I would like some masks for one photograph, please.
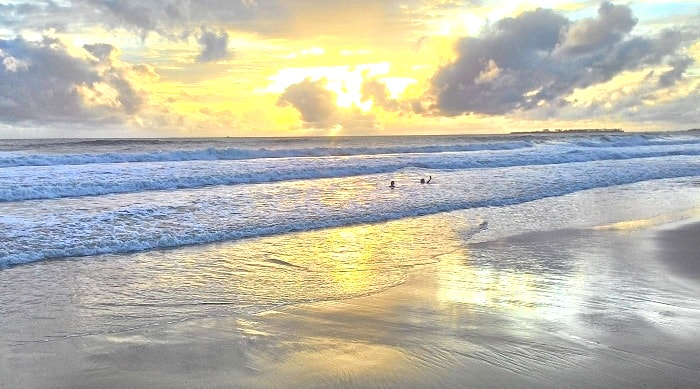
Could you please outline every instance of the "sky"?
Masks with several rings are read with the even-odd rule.
[[[700,2],[645,0],[622,2],[576,1],[340,0],[0,0],[0,138],[66,137],[279,136],[498,133],[527,130],[585,128],[620,128],[626,131],[680,130],[700,127]]]

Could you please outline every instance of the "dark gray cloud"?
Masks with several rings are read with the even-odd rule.
[[[457,57],[455,61],[440,69],[432,79],[432,84],[437,96],[437,103],[440,110],[448,114],[457,114],[471,111],[490,114],[500,114],[514,109],[525,103],[523,95],[542,85],[552,85],[559,75],[566,73],[566,69],[559,69],[557,64],[549,59],[559,39],[560,31],[570,23],[567,19],[549,10],[539,9],[514,18],[510,18],[499,21],[488,35],[481,37],[470,37],[461,39],[456,45]]]
[[[229,36],[225,31],[221,31],[218,33],[203,29],[199,40],[202,50],[200,54],[197,58],[197,62],[213,62],[226,59],[232,56],[228,48]]]
[[[53,2],[46,2],[42,3],[34,2],[22,3],[0,4],[0,20],[5,27],[12,27],[19,26],[30,29],[43,29],[54,28],[61,31],[65,29],[61,16],[68,16],[69,7],[63,7]],[[58,20],[51,17],[58,16]],[[67,21],[71,20],[66,18]]]
[[[381,107],[387,111],[398,111],[401,107],[398,101],[390,97],[389,91],[385,83],[375,79],[364,80],[361,88],[362,98],[363,101],[372,100],[374,104]]]
[[[688,67],[694,63],[694,61],[692,58],[685,56],[679,56],[679,57],[672,59],[669,63],[673,68],[667,72],[663,74],[659,77],[659,85],[662,87],[669,87],[673,86],[676,82],[680,80]]]
[[[278,99],[278,106],[286,106],[290,105],[297,109],[302,115],[302,120],[307,124],[319,127],[329,127],[338,123],[333,123],[333,119],[336,115],[335,94],[325,88],[325,80],[313,81],[307,78],[302,82],[290,85]]]
[[[160,4],[161,8],[154,8],[150,7],[144,2],[139,2],[124,0],[90,0],[89,3],[94,4],[96,8],[105,10],[112,14],[117,19],[146,31],[155,30],[157,25],[157,21],[161,19],[160,14],[170,9],[170,4]]]
[[[110,44],[101,44],[97,43],[99,44],[84,45],[83,48],[96,58],[98,62],[102,62],[111,65],[113,57],[117,54],[117,48]]]
[[[337,97],[335,92],[328,90],[326,80],[322,79],[314,81],[308,78],[301,82],[290,85],[278,99],[277,106],[293,106],[301,115],[304,129],[318,131],[316,134],[321,135],[327,134],[330,129],[334,134],[353,135],[369,135],[381,130],[377,123],[376,117],[371,112],[364,112],[357,107],[341,108],[336,106]],[[364,83],[363,92],[365,99],[373,99],[376,104],[389,107],[395,110],[399,108],[398,103],[390,98],[385,85],[376,79]]]
[[[24,4],[0,5],[0,20],[7,24],[17,25],[37,31],[53,28],[60,32],[76,31],[83,27],[99,25],[111,30],[121,28],[139,33],[144,40],[153,32],[177,41],[202,25],[233,30],[254,32],[263,36],[286,37],[309,34],[313,36],[339,34],[344,36],[351,27],[360,26],[373,31],[401,21],[392,31],[405,30],[403,15],[406,7],[416,7],[425,0],[386,1],[362,0],[351,2],[343,0],[151,0],[72,0],[68,2],[45,1],[41,2],[27,0]],[[365,30],[358,30],[349,36],[360,36]],[[387,34],[384,39],[392,38]]]
[[[0,107],[0,118],[4,121],[13,121],[43,117],[50,118],[71,117],[75,115],[86,116],[82,102],[75,85],[96,83],[101,77],[89,67],[89,62],[77,60],[68,55],[58,41],[49,39],[34,43],[17,38],[13,40],[0,40],[0,55],[5,66],[0,71],[0,97],[4,103]]]
[[[143,98],[128,79],[130,72],[143,72],[146,70],[137,68],[133,70],[114,66],[116,48],[109,45],[96,45],[86,46],[86,50],[94,56],[93,60],[71,56],[61,42],[57,39],[45,38],[39,42],[28,41],[18,37],[12,40],[0,40],[0,121],[5,122],[36,121],[73,121],[77,122],[100,121],[119,121],[125,119],[125,114],[132,114],[138,111],[143,102]],[[110,104],[98,103],[105,100],[106,89],[109,89]],[[92,101],[86,95],[91,95]]]
[[[597,18],[573,22],[551,10],[539,9],[499,21],[480,37],[465,37],[456,44],[457,57],[455,61],[439,69],[432,79],[432,93],[436,96],[438,109],[444,114],[453,115],[472,112],[486,114],[504,114],[515,111],[532,109],[544,103],[554,107],[566,104],[562,99],[578,88],[583,88],[607,81],[624,71],[640,69],[645,66],[671,63],[675,70],[667,74],[661,82],[666,85],[679,78],[690,64],[680,50],[687,37],[679,31],[663,31],[654,37],[635,37],[630,34],[636,22],[629,7],[605,2],[600,6]]]
[[[99,23],[114,27],[120,27],[139,31],[144,35],[150,32],[156,32],[162,35],[176,38],[181,35],[178,31],[187,31],[197,25],[218,25],[236,26],[243,30],[251,29],[254,25],[247,23],[254,20],[260,23],[278,13],[281,8],[276,0],[263,0],[259,1],[247,0],[153,0],[146,2],[139,0],[75,0],[69,8],[82,22],[94,24]]]
[[[122,28],[137,32],[144,38],[152,31],[169,38],[176,39],[182,36],[182,31],[189,31],[201,25],[235,26],[243,30],[263,30],[276,24],[274,20],[278,19],[284,14],[286,7],[280,5],[278,0],[151,0],[147,1],[137,0],[73,0],[69,2],[42,1],[28,1],[24,3],[0,4],[0,19],[5,26],[18,26],[39,31],[53,28],[60,32],[71,32],[85,26],[102,25],[109,29]]]
[[[646,122],[656,122],[665,124],[672,123],[680,127],[668,129],[681,129],[698,128],[698,119],[700,116],[700,104],[698,103],[700,98],[700,87],[696,87],[692,92],[683,97],[676,99],[671,103],[648,105],[643,110],[635,109],[625,109],[620,112],[622,116],[631,121]]]
[[[627,34],[631,32],[638,20],[633,17],[631,9],[625,6],[616,6],[608,2],[604,2],[600,7],[598,11],[598,18],[594,19],[586,19],[572,25],[567,29],[562,32],[563,36],[561,40],[561,44],[557,47],[556,51],[566,54],[573,55],[579,55],[613,46],[621,41]]]
[[[116,47],[108,44],[95,44],[91,45],[85,45],[84,49],[98,59],[97,63],[104,69],[100,72],[101,81],[109,85],[117,91],[117,100],[122,110],[128,114],[136,114],[144,103],[144,97],[135,89],[130,80],[130,73],[134,71],[141,74],[150,73],[150,69],[143,69],[145,65],[135,66],[121,66],[117,63],[118,51]]]

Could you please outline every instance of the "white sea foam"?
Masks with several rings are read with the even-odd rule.
[[[700,144],[698,137],[691,134],[672,135],[662,134],[619,134],[611,135],[589,134],[567,135],[524,135],[481,137],[403,137],[367,138],[287,138],[199,139],[168,140],[148,139],[82,140],[8,141],[0,145],[0,167],[100,164],[105,163],[199,161],[237,160],[274,158],[326,157],[421,153],[470,152],[497,150],[520,150],[542,145],[556,145],[561,147],[608,148],[685,145],[691,146]]]
[[[490,148],[477,151],[446,151],[449,147],[440,148],[440,152],[384,154],[373,148],[374,154],[352,154],[342,157],[282,157],[279,151],[276,158],[189,160],[165,162],[97,163],[76,165],[62,164],[43,166],[22,166],[0,169],[0,202],[137,192],[143,191],[194,188],[217,185],[249,184],[293,180],[344,177],[397,172],[403,169],[414,168],[441,170],[452,170],[557,164],[603,160],[616,160],[650,158],[664,156],[700,156],[700,144],[688,141],[649,145],[642,147],[619,146],[628,142],[618,142],[616,147],[587,146],[583,147],[575,144],[587,142],[578,141],[562,144],[543,144],[535,147],[494,150]],[[668,177],[688,174],[669,172]],[[74,158],[70,156],[57,158]]]
[[[691,135],[575,135],[464,138],[416,137],[385,139],[370,138],[350,139],[328,148],[327,140],[255,140],[246,145],[248,153],[256,154],[252,159],[192,158],[191,149],[231,150],[225,140],[111,141],[42,142],[38,145],[3,145],[3,153],[26,153],[29,149],[42,151],[42,158],[52,159],[60,164],[7,166],[0,169],[0,267],[52,258],[138,251],[391,220],[459,210],[506,206],[593,189],[648,181],[700,176],[700,137]],[[74,152],[78,147],[99,149],[99,163],[63,164],[76,159]],[[140,158],[138,162],[104,163],[107,155]],[[419,178],[435,177],[430,185],[420,185]],[[398,184],[396,190],[387,188],[392,179]],[[156,161],[144,161],[144,156],[152,156]],[[155,147],[169,149],[163,152],[153,151]]]

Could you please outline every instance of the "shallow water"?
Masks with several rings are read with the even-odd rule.
[[[559,136],[360,138],[356,139],[140,140],[0,141],[0,341],[0,374],[16,386],[56,387],[209,386],[233,383],[261,387],[287,382],[312,387],[456,386],[467,377],[477,386],[525,386],[636,387],[643,383],[685,385],[699,376],[696,343],[700,319],[696,280],[687,262],[688,245],[672,251],[654,227],[694,220],[700,215],[700,139],[692,134],[563,135]],[[418,179],[434,176],[430,185],[421,185]]]
[[[699,210],[700,188],[688,179],[650,181],[609,188],[597,189],[510,206],[476,208],[385,222],[315,230],[209,244],[123,254],[111,254],[39,262],[0,270],[0,316],[3,322],[2,340],[17,344],[120,331],[191,319],[258,313],[277,307],[314,301],[339,300],[376,293],[403,283],[410,272],[422,266],[454,258],[470,249],[469,262],[456,267],[447,275],[464,281],[441,292],[457,301],[481,304],[486,307],[512,304],[521,308],[531,307],[553,315],[565,308],[552,304],[540,306],[544,296],[550,299],[562,290],[593,290],[604,295],[625,296],[627,288],[608,290],[614,285],[625,285],[625,277],[646,275],[644,288],[666,288],[666,273],[657,268],[634,267],[615,269],[620,263],[600,263],[620,256],[628,258],[630,247],[598,247],[593,243],[560,241],[556,230],[603,228],[625,230],[690,218]],[[547,235],[546,246],[528,245],[528,234]],[[566,304],[578,306],[582,297],[573,294],[566,299]],[[568,253],[569,247],[588,247],[586,252]],[[488,296],[493,289],[507,291],[503,296]]]
[[[661,179],[683,178],[696,179],[700,174],[700,137],[693,133],[666,134],[573,134],[541,136],[342,138],[338,139],[201,139],[0,141],[0,236],[0,267],[51,259],[121,253],[168,248],[394,220],[464,210],[515,205],[596,188],[602,188]],[[434,177],[430,185],[419,185],[420,178]],[[390,181],[396,181],[396,189],[387,188]]]

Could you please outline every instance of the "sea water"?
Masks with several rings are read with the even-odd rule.
[[[528,232],[592,226],[635,219],[682,218],[698,206],[700,187],[700,132],[668,133],[570,133],[485,136],[440,136],[311,138],[118,139],[0,140],[0,311],[5,341],[19,343],[111,332],[195,318],[260,312],[274,307],[311,301],[344,299],[378,292],[404,282],[410,269],[433,263],[464,246]]]

